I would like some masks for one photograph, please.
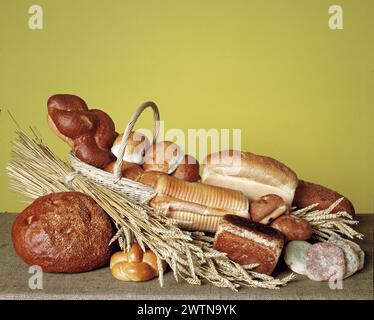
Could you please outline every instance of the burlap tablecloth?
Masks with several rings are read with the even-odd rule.
[[[326,282],[313,282],[302,276],[282,289],[278,290],[271,290],[248,288],[242,288],[236,293],[228,289],[217,288],[207,282],[200,286],[189,285],[182,280],[177,284],[169,271],[165,276],[165,285],[161,289],[157,279],[144,283],[120,282],[113,278],[108,268],[104,268],[90,272],[78,274],[43,274],[43,289],[29,289],[29,280],[32,275],[29,271],[29,267],[18,258],[12,246],[10,235],[11,226],[16,214],[2,213],[0,217],[0,299],[128,299],[163,299],[221,299],[225,300],[236,299],[365,299],[373,299],[373,230],[374,214],[358,216],[360,223],[358,229],[365,234],[365,239],[359,243],[366,253],[366,257],[364,270],[343,281],[343,288],[332,290]],[[284,274],[288,272],[281,262],[278,273]]]

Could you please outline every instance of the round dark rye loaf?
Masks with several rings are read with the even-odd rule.
[[[352,204],[349,200],[342,195],[332,190],[320,185],[313,183],[301,180],[300,179],[294,195],[293,205],[299,208],[303,208],[316,203],[320,203],[314,210],[321,210],[326,209],[336,201],[343,197],[345,198],[331,211],[334,212],[345,211],[350,214],[354,219],[355,215],[355,210]]]
[[[68,192],[64,193],[54,193],[38,198],[17,217],[12,227],[12,238],[14,247],[18,255],[29,265],[38,265],[46,272],[64,272],[68,273],[88,271],[106,265],[109,261],[112,252],[108,245],[113,235],[114,230],[109,218],[100,206],[95,203],[93,199],[84,194],[75,192]]]

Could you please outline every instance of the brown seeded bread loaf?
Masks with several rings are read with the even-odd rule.
[[[109,261],[112,249],[108,245],[114,233],[110,220],[102,208],[95,203],[93,199],[84,194],[76,192],[65,192],[63,193],[53,193],[39,198],[18,215],[12,227],[12,238],[14,247],[18,255],[29,265],[38,265],[46,272],[61,272],[68,273],[89,271],[106,265]]]
[[[284,243],[284,237],[279,231],[268,226],[252,221],[248,219],[233,215],[226,215],[218,227],[213,246],[216,250],[227,253],[230,259],[242,265],[257,263],[260,265],[253,271],[270,275],[272,274],[279,258],[281,254]]]
[[[303,208],[316,203],[319,203],[319,205],[313,209],[319,210],[326,209],[334,203],[337,199],[344,197],[344,196],[335,191],[332,190],[321,185],[301,180],[300,180],[296,190],[293,202],[293,206],[295,206],[299,208]],[[350,214],[354,218],[355,216],[355,210],[351,202],[345,197],[332,211],[333,212],[345,211]]]

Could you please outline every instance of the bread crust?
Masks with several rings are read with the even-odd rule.
[[[321,185],[306,181],[300,180],[296,190],[295,195],[293,201],[293,205],[299,208],[303,208],[313,204],[318,203],[318,205],[313,209],[317,210],[321,210],[326,209],[331,206],[334,202],[343,197],[345,198],[331,211],[334,213],[341,211],[345,211],[350,214],[354,219],[355,215],[355,210],[352,203],[346,198],[342,195],[335,191]]]
[[[12,228],[12,239],[15,250],[20,257],[29,265],[39,265],[46,272],[58,272],[69,273],[89,271],[106,265],[109,261],[113,247],[107,247],[114,233],[114,229],[109,218],[102,208],[95,203],[93,199],[84,194],[76,192],[64,192],[62,193],[54,193],[38,198],[21,213],[17,217]]]
[[[234,150],[227,150],[208,155],[205,159],[203,165],[202,182],[207,184],[220,185],[224,187],[240,190],[252,201],[256,200],[263,195],[274,193],[282,197],[289,206],[291,204],[298,181],[297,175],[289,168],[280,162],[272,158],[258,155],[248,152],[242,152]],[[232,178],[229,182],[228,178]]]
[[[72,147],[76,156],[81,160],[91,165],[99,168],[103,168],[108,164],[115,159],[114,155],[109,151],[117,134],[112,119],[103,111],[96,109],[89,110],[86,103],[80,98],[76,96],[67,94],[57,94],[49,98],[47,103],[48,109],[48,125],[57,135]]]
[[[227,253],[229,258],[238,263],[244,265],[256,263],[260,264],[253,271],[270,275],[272,274],[280,257],[284,243],[284,237],[279,231],[267,226],[238,216],[230,215],[226,215],[219,226],[215,238],[213,246],[216,250]]]

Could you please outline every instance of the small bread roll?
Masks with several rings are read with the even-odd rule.
[[[164,172],[168,174],[173,173],[182,161],[184,157],[184,154],[178,145],[170,141],[162,141],[151,146],[146,153],[144,159],[143,169],[147,171],[157,171]]]
[[[132,180],[137,181],[139,178],[144,172],[144,171],[141,166],[138,165],[134,163],[131,163],[123,161],[121,169],[121,176],[128,179]],[[104,168],[105,171],[112,173],[114,173],[114,166],[116,162],[114,161],[113,161]]]
[[[171,175],[172,176],[178,179],[192,182],[196,182],[200,179],[199,172],[199,164],[198,162],[193,156],[189,155],[185,155],[182,161]]]
[[[110,263],[110,269],[112,269],[114,265],[120,262],[127,262],[128,260],[128,253],[123,251],[119,251],[115,253],[111,256]]]
[[[110,267],[113,276],[117,279],[123,281],[146,281],[150,280],[159,275],[158,267],[157,262],[157,257],[155,253],[150,250],[143,252],[143,251],[139,244],[135,243],[134,242],[128,250],[115,253],[111,258]],[[165,261],[161,261],[163,270],[165,272],[167,265]]]
[[[143,164],[146,150],[150,147],[150,143],[147,137],[143,134],[137,131],[132,131],[129,136],[124,155],[123,160],[132,163],[139,164],[139,165]],[[113,144],[111,151],[117,158],[119,157],[120,145],[123,137],[123,133],[118,135]]]
[[[146,171],[139,177],[138,182],[139,182],[146,185],[152,186],[153,188],[155,187],[160,176],[167,175],[167,174],[162,172],[156,171]]]
[[[155,270],[148,264],[144,262],[134,263],[136,262],[120,262],[113,266],[112,270],[112,275],[119,280],[126,281],[133,281],[138,282],[152,280],[155,276]]]
[[[155,271],[155,276],[159,276],[157,261],[157,256],[151,251],[149,250],[145,252],[143,256],[143,262],[144,262],[150,265]],[[167,267],[167,263],[163,260],[161,262],[163,271],[165,271]]]
[[[251,203],[250,208],[250,214],[253,221],[259,222],[263,224],[267,224],[271,222],[286,212],[287,212],[287,207],[284,201],[280,196],[274,194],[266,195]]]
[[[309,222],[305,220],[295,216],[291,214],[286,214],[281,216],[272,222],[270,226],[282,232],[285,237],[287,241],[296,240],[306,240],[310,238],[313,234],[313,230]]]

